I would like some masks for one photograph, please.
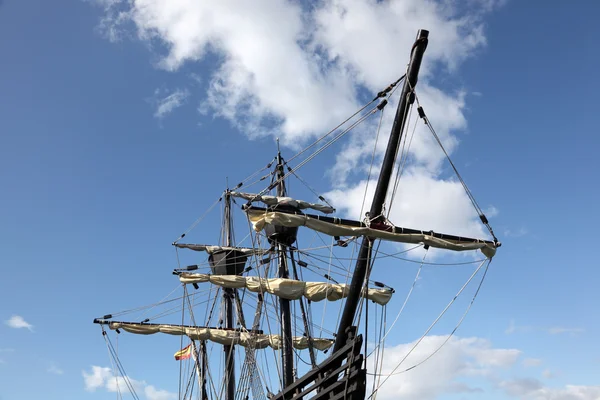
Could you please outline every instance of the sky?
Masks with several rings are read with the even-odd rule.
[[[284,156],[290,156],[340,122],[403,73],[418,28],[431,31],[416,95],[503,244],[491,265],[483,287],[465,322],[438,354],[418,368],[389,382],[379,398],[573,400],[600,400],[600,325],[597,315],[599,274],[590,247],[600,218],[596,206],[599,159],[595,158],[599,54],[597,48],[599,3],[591,1],[564,2],[503,0],[416,1],[325,0],[314,3],[294,1],[86,0],[4,0],[0,2],[0,238],[0,399],[115,399],[110,360],[94,317],[158,300],[178,285],[169,274],[176,263],[171,243],[218,198],[227,181],[237,181],[265,165],[275,154],[278,137]],[[443,157],[427,134],[416,135],[391,218],[397,225],[484,236],[485,232]],[[302,175],[345,216],[359,218],[372,148],[380,162],[385,142],[374,138],[377,122],[372,120],[302,169]],[[416,291],[414,304],[386,343],[386,368],[393,368],[472,271],[454,268],[425,269]],[[127,355],[127,370],[146,400],[176,399],[177,364],[171,358],[180,342],[160,340],[155,347],[148,339]],[[426,337],[411,357],[422,359],[445,341],[456,321],[452,320]],[[408,288],[404,273],[384,264],[378,274]],[[219,237],[205,225],[200,226],[199,238]],[[393,113],[387,109],[382,131],[388,132]]]

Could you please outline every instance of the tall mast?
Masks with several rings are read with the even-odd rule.
[[[404,128],[409,107],[415,101],[413,92],[418,80],[418,74],[424,52],[427,46],[429,31],[420,29],[412,49],[411,56],[399,103],[386,150],[381,170],[369,214],[372,222],[381,220],[383,205],[388,189],[397,151]],[[337,351],[346,344],[346,328],[352,325],[357,309],[361,291],[371,262],[371,247],[374,240],[368,237],[364,237],[362,242],[350,287],[336,337],[333,352]]]
[[[291,324],[290,301],[281,297],[280,296],[279,301],[281,316],[282,338],[282,358],[283,386],[284,388],[292,384],[294,379],[293,370],[293,354],[292,339]],[[289,277],[289,271],[287,265],[286,253],[287,249],[286,245],[279,243],[278,246],[279,262],[278,277],[288,279]],[[285,184],[283,179],[284,175],[283,163],[280,152],[278,150],[277,161],[277,178],[278,182],[277,189],[277,196],[284,197],[286,194]]]
[[[225,385],[226,389],[225,396],[225,400],[234,400],[235,396],[235,362],[234,345],[224,345],[225,367]],[[225,208],[224,212],[225,224],[224,229],[225,245],[229,247],[233,246],[232,234],[231,201],[228,188],[225,197]],[[229,329],[234,329],[233,316],[233,304],[234,290],[230,288],[223,288],[223,294],[225,306],[225,327]]]

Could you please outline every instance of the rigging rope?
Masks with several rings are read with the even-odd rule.
[[[392,330],[406,306],[412,294],[418,280],[424,264],[425,264],[425,260],[429,250],[426,250],[425,254],[424,254],[420,265],[417,271],[415,278],[403,303],[394,321],[383,337],[384,341]],[[372,353],[380,347],[379,343],[374,350],[369,354],[368,354],[366,358],[370,357]]]
[[[394,373],[397,374],[395,375],[406,372],[415,368],[419,366],[428,360],[440,350],[451,338],[461,325],[471,308],[481,288],[487,274],[491,260],[487,264],[483,274],[482,278],[472,299],[470,303],[455,327],[442,344],[428,356],[424,359],[418,363],[405,370]]]
[[[402,371],[396,372],[397,370],[416,348],[445,314],[447,311],[473,279],[481,269],[488,259],[487,259],[482,262],[465,283],[450,302],[447,305],[444,309],[427,329],[423,334],[415,343],[407,353],[400,361],[396,366],[389,374],[385,374],[386,377],[376,389],[369,397],[369,399],[374,396],[377,392],[385,383],[389,378],[395,375],[402,373],[407,371]],[[415,367],[413,365],[409,370]],[[477,294],[479,291],[478,287]]]
[[[134,398],[134,399],[139,400],[139,397],[136,392],[134,387],[125,371],[125,370],[111,341],[103,327],[102,328],[102,334],[109,350],[109,353],[114,361],[116,366],[130,392]]]
[[[469,189],[443,145],[439,137],[431,124],[430,120],[426,115],[423,108],[419,102],[418,96],[415,95],[418,107],[419,116],[423,119],[426,126],[427,126],[437,142],[444,153],[471,202],[479,216],[482,223],[486,226],[494,240],[494,243],[498,244],[499,243],[488,220],[483,211],[476,201],[472,193]]]
[[[385,89],[379,92],[374,98],[345,120],[332,129],[327,133],[317,140],[293,156],[289,161],[291,161],[299,156],[314,146],[341,127],[376,101],[380,98],[384,97],[391,91],[395,91],[395,87],[406,77],[404,75],[391,84]]]

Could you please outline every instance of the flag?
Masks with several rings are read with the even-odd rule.
[[[175,360],[184,360],[190,358],[191,354],[191,344],[186,347],[182,349],[174,354]]]

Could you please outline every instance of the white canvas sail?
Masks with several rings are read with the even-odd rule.
[[[270,206],[279,205],[288,205],[300,209],[313,209],[328,214],[335,212],[335,208],[320,204],[307,202],[302,200],[294,199],[290,197],[281,197],[238,192],[229,192],[234,197],[242,198],[249,201],[259,201]]]
[[[110,330],[121,329],[130,333],[144,335],[149,335],[159,333],[179,336],[184,335],[193,340],[206,340],[223,345],[239,345],[245,347],[257,349],[263,349],[269,347],[275,350],[280,350],[282,343],[281,336],[240,331],[211,328],[178,326],[163,324],[141,324],[115,321],[108,323]],[[312,338],[313,348],[322,351],[326,350],[333,344],[333,340],[322,338]],[[294,336],[292,342],[295,349],[301,350],[310,348],[307,336]]]
[[[487,241],[481,240],[462,242],[456,240],[439,238],[425,233],[398,233],[371,228],[367,226],[352,226],[341,223],[333,223],[324,221],[305,215],[292,214],[252,209],[246,211],[255,231],[261,231],[268,224],[290,227],[299,227],[304,226],[319,232],[333,236],[348,236],[352,237],[365,236],[401,243],[410,243],[417,244],[422,243],[432,247],[456,251],[475,250],[479,249],[486,257],[491,258],[495,255],[496,247],[494,244]]]
[[[273,278],[269,279],[252,276],[247,277],[232,275],[213,275],[197,273],[180,273],[179,278],[182,283],[188,284],[209,282],[216,285],[227,288],[246,288],[250,291],[256,293],[269,293],[290,300],[297,300],[303,296],[309,300],[316,302],[326,299],[330,301],[335,301],[347,297],[349,292],[349,288],[347,284],[342,284],[323,282],[309,282],[280,278]],[[393,292],[391,289],[383,288],[367,288],[366,293],[367,299],[371,300],[378,304],[383,305],[387,304],[391,299]]]

